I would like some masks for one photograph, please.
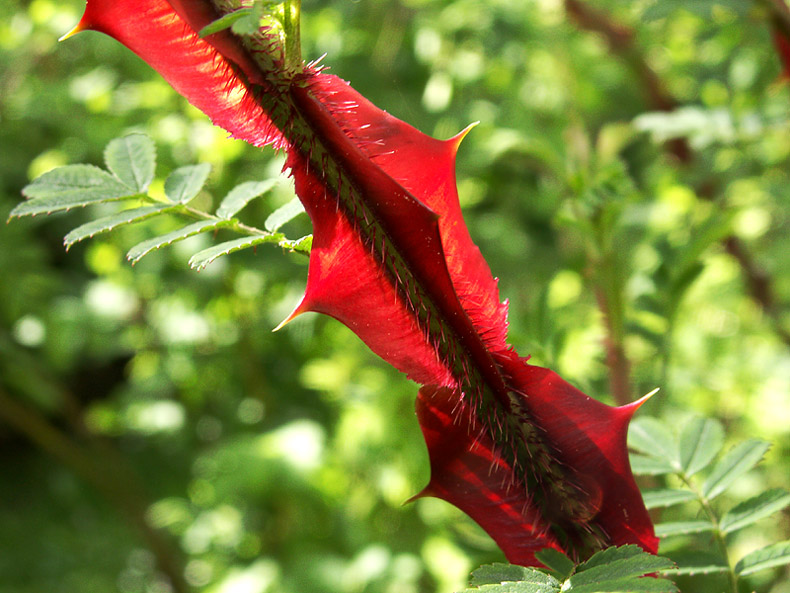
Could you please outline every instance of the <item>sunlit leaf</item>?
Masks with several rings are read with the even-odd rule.
[[[121,138],[117,138],[109,142],[104,152],[105,161],[109,170],[125,184],[141,193],[146,191],[154,176],[156,155],[155,146],[151,138],[143,134],[130,134]]]
[[[667,574],[671,576],[676,575],[686,575],[690,576],[701,575],[719,574],[728,572],[729,568],[727,566],[712,564],[707,565],[691,566],[684,566],[671,569],[666,569],[661,571],[662,574]]]
[[[535,554],[535,557],[545,566],[552,571],[553,575],[558,578],[567,579],[572,573],[575,567],[574,562],[566,555],[559,551],[552,548],[546,548]]]
[[[203,38],[229,28],[238,20],[242,18],[251,16],[253,12],[252,7],[245,7],[226,14],[202,28],[199,32],[199,36]]]
[[[181,167],[172,172],[165,181],[164,191],[168,198],[173,202],[181,204],[186,204],[198,194],[207,180],[211,167],[209,163],[203,163],[196,165],[190,165]]]
[[[714,459],[721,449],[724,439],[724,432],[721,424],[714,420],[705,418],[694,418],[684,426],[680,439],[680,449],[681,465],[686,475],[690,476],[705,468]]]
[[[523,592],[547,593],[559,591],[560,583],[551,576],[534,569],[510,564],[497,563],[488,565],[484,565],[472,572],[470,583],[473,588],[465,591],[505,591],[499,588],[503,582],[512,588],[516,582],[524,586],[513,591]]]
[[[142,242],[134,246],[127,254],[127,259],[134,264],[138,262],[144,256],[152,251],[176,242],[201,233],[217,229],[230,223],[227,221],[210,221],[197,222],[186,226],[166,234]]]
[[[770,447],[770,442],[754,439],[750,439],[738,445],[728,452],[714,467],[712,472],[702,487],[702,494],[711,500],[723,492],[743,474],[759,463]]]
[[[220,243],[211,247],[202,250],[192,256],[189,261],[190,267],[199,271],[203,270],[207,266],[221,256],[252,247],[265,243],[280,243],[285,237],[280,234],[267,234],[254,236],[244,237]]]
[[[736,565],[734,570],[736,574],[743,576],[767,569],[790,564],[790,540],[776,543],[751,553],[740,560]]]
[[[667,507],[684,502],[692,501],[697,499],[696,495],[691,490],[671,489],[658,489],[643,491],[643,498],[648,509]]]
[[[646,455],[660,459],[669,464],[675,471],[679,469],[678,450],[676,441],[670,431],[658,420],[651,418],[640,418],[632,423],[628,435],[628,443],[629,447]]]
[[[119,181],[114,176],[99,168],[91,165],[67,165],[53,170],[40,176],[22,190],[24,195],[31,199],[17,205],[10,214],[11,217],[31,215],[61,211],[96,203],[106,202],[136,196],[137,192]]]
[[[670,522],[657,524],[655,527],[655,532],[658,537],[666,537],[713,531],[715,527],[710,521],[682,521],[680,522]]]
[[[725,533],[736,531],[772,514],[790,505],[790,493],[782,489],[771,489],[739,504],[725,514],[720,522],[720,530]]]
[[[575,573],[567,582],[568,586],[563,586],[563,591],[572,591],[580,593],[594,593],[604,591],[616,591],[673,592],[677,590],[673,583],[664,579],[642,578],[642,576],[675,566],[670,559],[646,553],[636,546],[624,546],[619,548],[609,548],[594,555],[586,562],[578,566]]]
[[[633,473],[637,475],[659,475],[675,473],[677,469],[666,461],[662,459],[632,453],[629,457]]]
[[[110,231],[120,226],[127,224],[144,220],[179,208],[179,206],[170,204],[157,204],[151,206],[129,209],[104,217],[90,221],[76,228],[67,234],[64,239],[64,244],[67,250],[76,243],[83,240],[104,232]]]
[[[284,249],[308,255],[311,253],[313,236],[311,235],[307,235],[296,240],[282,239],[278,244]]]
[[[273,212],[266,220],[263,227],[270,232],[275,232],[288,222],[300,214],[304,212],[304,208],[298,198],[295,198]]]
[[[251,181],[242,183],[233,188],[222,201],[215,214],[221,218],[231,218],[248,204],[252,200],[269,191],[277,182],[276,178],[262,181]]]

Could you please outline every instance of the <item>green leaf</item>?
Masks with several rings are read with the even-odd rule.
[[[559,593],[561,583],[551,576],[537,570],[520,566],[500,563],[482,566],[473,572],[470,581],[471,588],[465,589],[463,593],[477,593],[483,591],[487,593]]]
[[[772,489],[739,504],[725,514],[720,523],[721,532],[728,533],[741,529],[790,505],[790,493],[782,489]]]
[[[676,471],[680,468],[677,444],[670,431],[660,422],[651,418],[642,418],[632,424],[628,433],[628,444],[631,448],[649,456],[660,459],[666,462]]]
[[[192,256],[189,261],[190,268],[200,271],[219,257],[264,243],[279,243],[285,238],[280,234],[266,234],[262,235],[243,237],[221,243],[202,250]]]
[[[127,258],[133,264],[137,263],[140,259],[152,251],[190,237],[207,231],[214,230],[227,225],[230,221],[215,221],[200,221],[186,226],[166,234],[142,242],[133,247],[127,254]]]
[[[181,167],[172,172],[165,181],[164,191],[168,198],[173,202],[181,204],[186,204],[198,194],[207,180],[211,167],[209,163],[203,163],[196,165],[190,165]]]
[[[295,240],[283,239],[278,244],[284,249],[308,255],[311,253],[313,235],[307,235]]]
[[[104,154],[105,162],[109,170],[123,183],[141,193],[145,192],[153,179],[155,170],[156,148],[151,138],[143,134],[135,133],[111,141],[105,149]]]
[[[707,551],[683,551],[673,555],[673,560],[677,563],[677,567],[663,570],[660,572],[672,575],[695,575],[718,574],[729,572],[729,567],[725,564],[723,564],[720,555]]]
[[[695,418],[685,425],[680,437],[680,459],[683,470],[687,476],[691,476],[709,465],[720,451],[724,441],[724,432],[721,424],[714,420],[703,418]]]
[[[632,472],[637,475],[659,475],[675,473],[676,469],[666,461],[652,457],[632,453],[629,455]]]
[[[738,445],[731,450],[717,463],[712,472],[702,487],[703,496],[710,500],[722,493],[743,474],[751,469],[759,462],[770,447],[770,443],[756,439],[750,439]]]
[[[573,573],[575,566],[574,562],[567,556],[561,552],[553,548],[545,548],[535,554],[536,559],[553,572],[553,576],[558,578],[567,579]]]
[[[253,10],[250,6],[245,8],[241,8],[226,14],[202,28],[198,34],[202,38],[229,28],[238,20],[244,17],[248,17],[252,14]]]
[[[527,579],[533,576],[536,572],[544,576],[546,575],[534,569],[512,564],[502,563],[493,563],[484,565],[471,572],[470,585],[475,586],[479,586],[491,584],[499,584],[503,582],[514,582]]]
[[[578,566],[575,574],[568,579],[567,586],[563,584],[563,591],[571,591],[579,593],[614,592],[623,591],[640,591],[649,592],[660,591],[673,592],[677,590],[671,582],[664,580],[651,578],[643,579],[642,576],[675,566],[670,559],[643,552],[638,546],[630,545],[617,548],[609,548],[594,555],[586,562]]]
[[[646,507],[650,509],[666,507],[689,501],[696,500],[697,496],[690,490],[672,489],[658,489],[643,491],[643,497]]]
[[[129,193],[129,189],[111,174],[96,166],[84,164],[76,164],[59,167],[41,175],[23,189],[22,193],[29,198],[39,198],[54,197],[60,195],[65,191],[88,190],[99,188],[116,188]]]
[[[579,566],[578,570],[583,571],[611,563],[617,561],[629,559],[645,554],[645,553],[639,546],[633,545],[625,545],[618,547],[610,547],[596,553]]]
[[[251,12],[236,20],[231,26],[233,33],[240,35],[253,35],[258,31],[261,25],[261,20],[263,16],[264,10],[263,2],[259,0],[255,0],[252,6],[249,8]]]
[[[711,565],[689,566],[685,566],[667,569],[660,571],[661,574],[676,575],[684,575],[691,576],[702,575],[719,574],[728,572],[729,568],[723,565],[709,564]]]
[[[712,531],[716,528],[710,521],[686,521],[684,522],[668,522],[659,524],[655,526],[655,533],[659,538]]]
[[[629,578],[621,578],[605,579],[600,582],[579,586],[573,586],[573,584],[567,587],[563,586],[562,593],[577,593],[676,593],[680,590],[670,581],[663,578],[641,577],[637,578],[631,577]]]
[[[64,244],[67,250],[76,243],[85,239],[93,237],[97,234],[113,230],[119,226],[144,220],[148,218],[174,210],[179,208],[179,206],[170,204],[157,204],[155,205],[125,210],[105,217],[90,221],[76,228],[67,234],[64,239]]]
[[[771,568],[790,564],[790,540],[773,544],[749,554],[740,560],[736,565],[734,570],[737,575],[742,576],[748,575],[763,570]]]
[[[122,183],[112,175],[97,167],[90,165],[67,165],[53,170],[40,176],[22,190],[22,193],[30,199],[17,205],[10,213],[10,217],[22,216],[56,212],[98,203],[133,197],[139,194]]]
[[[217,217],[228,219],[232,217],[249,203],[253,199],[267,192],[278,182],[275,178],[270,180],[245,182],[238,185],[231,190],[222,201],[216,212]]]
[[[275,232],[288,222],[305,211],[298,197],[290,201],[273,212],[266,220],[263,227],[270,232]]]

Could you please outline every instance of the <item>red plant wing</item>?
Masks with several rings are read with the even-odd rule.
[[[257,146],[272,144],[282,146],[282,133],[273,125],[269,116],[251,94],[249,84],[239,76],[237,63],[221,53],[186,24],[166,0],[92,0],[87,3],[85,12],[80,22],[72,33],[84,30],[96,30],[113,37],[144,60],[195,106],[208,115],[215,124],[229,131],[233,136]],[[227,40],[225,47],[232,57],[245,64],[244,72],[254,72],[253,67],[231,40]]]
[[[308,282],[304,297],[287,321],[295,315],[308,311],[320,312],[332,316],[349,327],[376,353],[417,382],[446,384],[453,381],[452,374],[438,355],[436,350],[425,338],[424,334],[412,312],[401,304],[401,297],[378,259],[364,242],[350,220],[339,212],[335,201],[326,199],[326,189],[320,179],[309,173],[295,174],[296,189],[313,223],[313,240],[308,273]],[[305,170],[301,157],[292,156],[290,163],[294,171]]]
[[[415,497],[434,496],[453,504],[471,517],[492,537],[511,563],[532,566],[539,564],[534,554],[547,547],[563,549],[526,491],[512,481],[512,467],[503,461],[494,443],[477,420],[472,409],[460,402],[459,393],[451,389],[428,386],[420,390],[417,401],[417,414],[429,454],[431,469],[431,478],[424,490]]]
[[[548,370],[528,365],[506,345],[507,306],[499,301],[497,284],[463,222],[455,182],[455,154],[464,133],[447,141],[434,140],[373,105],[341,80],[308,66],[296,72],[285,70],[276,50],[267,58],[266,47],[224,31],[201,39],[196,32],[219,16],[210,2],[195,0],[90,0],[78,29],[95,29],[111,35],[149,63],[186,98],[234,136],[258,146],[270,144],[286,149],[296,190],[315,227],[305,296],[292,315],[312,310],[333,316],[351,328],[377,354],[424,386],[418,400],[418,414],[431,459],[432,478],[424,493],[439,496],[464,510],[490,533],[513,563],[536,564],[534,553],[547,545],[581,557],[605,545],[635,543],[654,553],[657,545],[649,518],[631,474],[625,444],[626,427],[636,406],[615,409],[590,399]]]
[[[412,195],[439,215],[438,222],[446,263],[456,291],[465,310],[490,350],[502,350],[506,348],[507,306],[499,301],[497,285],[485,260],[471,238],[464,222],[457,194],[455,171],[455,156],[461,141],[469,128],[450,140],[438,140],[426,135],[375,106],[337,77],[320,76],[311,83],[311,89],[331,110],[336,123],[359,148],[361,152]]]
[[[514,356],[507,365],[512,373],[514,383],[519,386],[525,405],[534,421],[544,432],[561,463],[574,469],[581,486],[596,500],[597,515],[594,519],[611,541],[616,541],[620,545],[633,543],[652,553],[656,553],[658,546],[651,521],[631,472],[627,449],[627,427],[632,417],[644,399],[619,408],[606,405],[588,396],[565,381],[551,370],[527,364],[525,360]]]
[[[528,491],[513,480],[513,468],[501,458],[501,447],[494,443],[469,406],[462,403],[458,393],[446,388],[425,387],[420,390],[417,405],[417,414],[428,448],[431,465],[431,480],[421,495],[433,495],[452,503],[473,518],[498,544],[510,562],[527,565],[539,564],[533,554],[546,546],[569,552],[555,533],[557,526],[562,527],[563,517],[546,514],[555,512],[556,505],[536,505],[537,493]],[[637,544],[647,551],[655,554],[659,545],[651,522],[631,473],[626,448],[627,423],[641,402],[620,408],[613,408],[590,398],[563,380],[553,371],[528,364],[514,355],[507,365],[514,374],[513,380],[526,395],[521,396],[526,407],[553,447],[557,462],[574,470],[572,478],[579,483],[595,514],[590,520],[611,540],[620,544]]]

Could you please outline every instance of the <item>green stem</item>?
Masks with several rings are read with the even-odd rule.
[[[300,25],[301,0],[285,0],[283,7],[283,27],[285,35],[285,61],[286,69],[291,72],[296,72],[302,68]]]
[[[718,516],[709,501],[695,485],[688,475],[684,473],[677,474],[683,482],[697,497],[705,513],[714,527],[713,533],[714,539],[724,560],[727,567],[727,574],[730,593],[738,593],[738,578],[733,568],[728,551],[724,533],[720,530],[720,524]]]

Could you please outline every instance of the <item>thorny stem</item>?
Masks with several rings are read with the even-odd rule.
[[[718,516],[710,502],[696,486],[692,479],[683,472],[677,474],[681,480],[696,496],[702,508],[714,527],[713,532],[713,537],[727,567],[727,574],[730,592],[733,593],[738,593],[738,578],[733,568],[730,558],[724,534],[722,533]]]
[[[672,111],[680,105],[666,90],[666,86],[655,71],[650,66],[636,44],[634,30],[615,21],[605,12],[590,7],[581,0],[565,0],[566,11],[581,29],[598,33],[603,36],[615,54],[628,64],[642,84],[651,107],[660,111]],[[775,302],[771,277],[755,263],[754,259],[738,237],[731,235],[722,240],[724,248],[739,263],[749,295],[771,319],[774,332],[790,348],[790,332],[783,327]],[[768,8],[773,18],[773,24],[790,38],[790,10],[784,0],[754,0]],[[696,156],[683,137],[666,143],[666,150],[684,165],[690,165]],[[707,181],[700,184],[696,193],[703,199],[712,200],[714,195],[712,183]]]

